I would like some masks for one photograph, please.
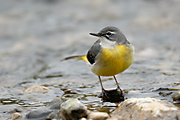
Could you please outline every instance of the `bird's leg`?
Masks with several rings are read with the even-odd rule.
[[[122,95],[123,93],[123,92],[120,87],[115,76],[113,76],[115,80],[117,87],[117,89],[120,89]]]
[[[102,81],[99,75],[98,77],[101,85],[102,91],[102,98],[107,98],[105,99],[109,98],[107,93],[103,86]]]
[[[105,90],[102,83],[100,76],[98,76],[99,80],[101,85],[102,91],[106,91]]]

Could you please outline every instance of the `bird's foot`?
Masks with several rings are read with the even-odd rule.
[[[107,90],[103,89],[102,92],[99,97],[102,98],[102,101],[107,102],[120,102],[124,100],[123,91],[121,89]]]
[[[108,90],[103,89],[102,92],[102,98],[105,99],[103,98],[107,99],[110,99],[109,96]]]
[[[123,96],[123,90],[119,87],[116,88],[117,92],[119,88],[120,91],[122,96]]]

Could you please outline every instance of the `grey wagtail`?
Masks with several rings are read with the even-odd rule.
[[[119,85],[115,76],[116,75],[123,72],[125,70],[132,64],[133,60],[133,55],[134,51],[133,47],[130,43],[126,38],[122,32],[116,27],[110,26],[104,28],[98,33],[91,33],[89,34],[99,38],[93,45],[88,52],[87,55],[77,56],[73,56],[65,58],[64,60],[73,59],[84,60],[84,61],[89,63],[90,64],[89,66],[91,71],[98,76],[101,85],[102,91],[103,93],[105,90],[102,83],[100,76],[113,76],[117,86],[117,89],[120,89],[122,95],[123,95],[123,91],[121,90]]]

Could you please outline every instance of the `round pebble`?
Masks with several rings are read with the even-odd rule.
[[[34,87],[30,87],[24,90],[23,92],[26,93],[43,93],[41,94],[46,93],[50,90],[48,87],[42,86],[32,86]]]
[[[11,120],[22,120],[23,117],[22,116],[20,113],[16,112],[17,113],[13,113],[10,119]]]

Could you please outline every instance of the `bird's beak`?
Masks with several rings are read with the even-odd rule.
[[[98,37],[100,37],[102,36],[98,33],[90,33],[90,35]]]

